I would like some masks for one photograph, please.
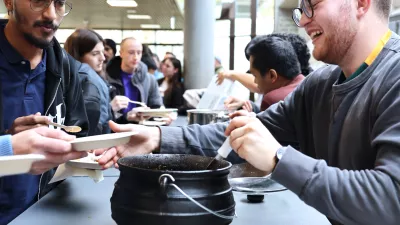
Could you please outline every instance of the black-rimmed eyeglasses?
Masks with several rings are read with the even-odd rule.
[[[292,18],[295,23],[299,28],[300,26],[300,22],[303,12],[308,18],[312,18],[314,15],[314,10],[311,4],[311,0],[302,0],[299,8],[297,8],[293,9],[292,16]]]
[[[60,16],[66,16],[71,11],[72,7],[72,3],[69,2],[64,0],[34,0],[30,0],[30,6],[33,11],[38,12],[42,12],[48,8],[51,4],[54,1],[54,6],[56,10],[56,13]]]

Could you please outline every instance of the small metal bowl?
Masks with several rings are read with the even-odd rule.
[[[232,166],[230,170],[230,174],[228,180],[231,186],[233,191],[240,192],[247,194],[247,198],[249,202],[262,202],[264,198],[264,194],[269,193],[278,192],[287,190],[287,188],[282,185],[271,179],[269,174],[267,174],[263,171],[259,170],[255,168],[251,165],[247,163],[237,164]]]

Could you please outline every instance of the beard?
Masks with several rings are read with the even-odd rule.
[[[38,48],[42,49],[46,49],[52,46],[53,46],[53,40],[49,41],[45,39],[42,39],[34,37],[32,34],[26,33],[24,32],[23,34],[25,39],[31,44]]]
[[[351,6],[345,3],[340,7],[341,14],[341,18],[336,18],[330,19],[328,27],[332,28],[328,34],[323,33],[325,40],[323,45],[315,46],[313,53],[314,59],[330,64],[334,64],[339,65],[342,60],[345,59],[348,52],[352,45],[356,35],[357,31],[355,27],[354,22],[351,16]]]
[[[46,25],[51,27],[50,28],[53,30],[53,34],[43,34],[44,37],[42,38],[35,37],[32,33],[29,33],[21,30],[22,33],[26,41],[33,45],[34,46],[41,49],[45,49],[52,46],[53,44],[53,38],[50,40],[46,39],[45,35],[46,36],[54,35],[54,33],[58,28],[59,26],[52,23],[54,22],[50,21],[35,21],[33,25],[33,27],[38,27]],[[14,7],[14,14],[17,24],[27,24],[27,20],[18,12],[17,7]]]

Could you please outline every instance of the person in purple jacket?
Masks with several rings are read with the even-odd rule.
[[[111,86],[110,96],[112,109],[115,115],[115,120],[119,123],[135,123],[140,121],[142,119],[131,110],[138,106],[129,100],[142,102],[151,108],[159,108],[163,105],[161,96],[159,95],[158,84],[154,77],[148,74],[148,67],[141,61],[143,48],[142,44],[134,38],[126,38],[121,43],[120,56],[114,57],[108,64],[106,69],[108,82]]]

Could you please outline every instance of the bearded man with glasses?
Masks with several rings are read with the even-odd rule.
[[[177,128],[165,127],[155,128],[110,124],[114,131],[138,131],[129,144],[110,149],[98,162],[108,167],[120,157],[137,154],[149,153],[156,150],[162,153],[181,153],[213,156],[229,134],[231,147],[243,158],[257,168],[270,173],[272,178],[299,196],[303,201],[328,217],[332,224],[395,225],[400,224],[400,66],[400,37],[389,30],[388,21],[392,0],[302,0],[299,8],[293,10],[293,19],[298,26],[303,27],[312,40],[314,47],[313,54],[316,59],[330,64],[311,73],[285,100],[271,106],[256,117],[236,117],[229,124],[195,125]]]
[[[10,146],[11,135],[40,126],[48,126],[48,121],[69,125],[80,125],[84,130],[77,136],[86,136],[88,129],[88,122],[85,110],[81,87],[78,77],[79,64],[73,58],[65,53],[55,38],[54,35],[62,20],[72,9],[72,4],[64,0],[3,0],[8,12],[9,20],[0,20],[0,83],[1,87],[0,104],[0,134],[7,139]],[[55,167],[69,160],[79,158],[85,155],[68,148],[64,148],[55,146],[51,149],[45,147],[45,142],[42,148],[23,148],[31,150],[22,153],[0,145],[0,156],[21,154],[38,153],[45,155],[46,159],[38,163],[38,168],[34,173],[0,178],[0,224],[7,224],[41,197],[54,187],[48,184],[53,175]],[[62,139],[61,135],[52,138]]]

